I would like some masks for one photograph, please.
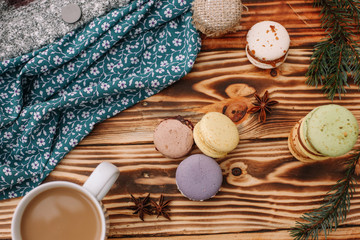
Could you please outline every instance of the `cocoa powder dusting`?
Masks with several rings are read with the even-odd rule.
[[[274,25],[270,25],[271,31],[275,33],[276,32],[275,27]]]

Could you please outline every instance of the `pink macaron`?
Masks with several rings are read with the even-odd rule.
[[[156,149],[165,156],[171,158],[179,158],[184,156],[190,152],[194,143],[193,136],[193,127],[190,121],[184,119],[180,116],[176,117],[178,118],[167,119],[161,122],[156,128],[154,132],[153,138],[154,144]]]

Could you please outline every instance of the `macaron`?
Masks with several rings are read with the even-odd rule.
[[[290,38],[288,33],[286,29],[280,24],[276,22],[272,21],[263,21],[257,23],[251,27],[247,34],[246,40],[247,40],[246,50],[246,54],[250,62],[257,67],[264,69],[268,69],[275,68],[279,66],[285,61],[287,57],[290,44]]]
[[[291,130],[289,135],[288,138],[288,147],[290,152],[294,157],[300,161],[305,162],[313,162],[313,160],[309,158],[305,157],[307,156],[303,154],[302,153],[299,149],[296,143],[296,141],[297,137],[298,139],[297,130],[299,127],[299,122],[297,122]]]
[[[324,160],[329,158],[327,157],[318,157],[317,155],[313,155],[309,153],[309,152],[305,147],[300,140],[300,134],[299,130],[301,125],[301,120],[295,124],[290,133],[288,139],[288,146],[291,153],[296,159],[302,162],[308,163],[310,162],[314,162],[318,160]]]
[[[176,171],[176,183],[179,190],[183,195],[191,200],[197,201],[201,201],[209,199],[216,195],[220,188],[223,180],[222,171],[218,163],[213,159],[209,157],[202,154],[196,154],[188,157],[181,162],[178,167]]]
[[[315,108],[302,119],[299,122],[299,127],[298,131],[299,133],[299,137],[298,141],[300,142],[301,146],[304,150],[304,153],[308,155],[310,154],[310,157],[315,157],[314,159],[318,160],[322,160],[320,159],[316,159],[316,157],[321,157],[323,155],[320,153],[315,149],[313,147],[309,141],[307,136],[308,122],[309,116],[311,116],[313,112],[317,110],[319,108]]]
[[[209,112],[203,116],[201,120],[195,125],[194,132],[194,140],[199,149],[205,154],[211,157],[216,158],[221,158],[226,156],[230,152],[235,149],[239,142],[239,133],[237,128],[233,121],[225,115],[221,113],[217,112]]]
[[[288,143],[289,149],[293,156],[300,161],[305,162],[320,161],[325,160],[331,157],[336,157],[344,155],[354,147],[358,137],[359,129],[357,121],[353,114],[347,109],[341,106],[334,104],[330,104],[315,108],[310,112],[293,127],[288,138]]]
[[[193,136],[192,125],[189,121],[182,118],[182,117],[178,117],[173,119],[167,119],[161,122],[155,129],[153,137],[154,144],[156,149],[165,156],[171,158],[179,158],[184,156],[190,152],[194,143]]]
[[[295,143],[299,150],[301,152],[307,157],[313,160],[314,161],[319,161],[328,159],[329,157],[323,155],[314,149],[311,144],[307,141],[304,140],[308,138],[306,137],[304,133],[304,130],[307,126],[304,121],[303,119],[298,122],[297,135],[297,136],[295,139]]]
[[[312,147],[320,153],[326,156],[333,157],[342,156],[351,150],[354,146],[358,138],[359,128],[357,120],[349,110],[339,105],[334,104],[330,104],[319,107],[314,111],[306,119],[307,126],[304,133]]]

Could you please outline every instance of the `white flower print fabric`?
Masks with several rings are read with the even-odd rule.
[[[103,16],[95,19],[83,27],[69,33],[54,43],[23,56],[0,62],[0,200],[22,196],[41,183],[65,155],[83,139],[93,128],[95,124],[117,114],[123,110],[171,85],[189,72],[200,49],[201,41],[198,33],[192,25],[191,0],[136,0],[129,3],[126,7],[115,9]]]

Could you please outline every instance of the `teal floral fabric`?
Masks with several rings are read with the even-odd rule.
[[[181,78],[191,70],[200,47],[200,38],[192,23],[192,16],[190,9],[192,0],[138,0],[130,2],[126,7],[113,10],[101,17],[95,19],[83,27],[68,34],[54,43],[35,51],[13,59],[0,62],[0,200],[22,196],[42,182],[64,156],[82,140],[93,128],[95,124],[113,116],[140,101],[160,91]]]

